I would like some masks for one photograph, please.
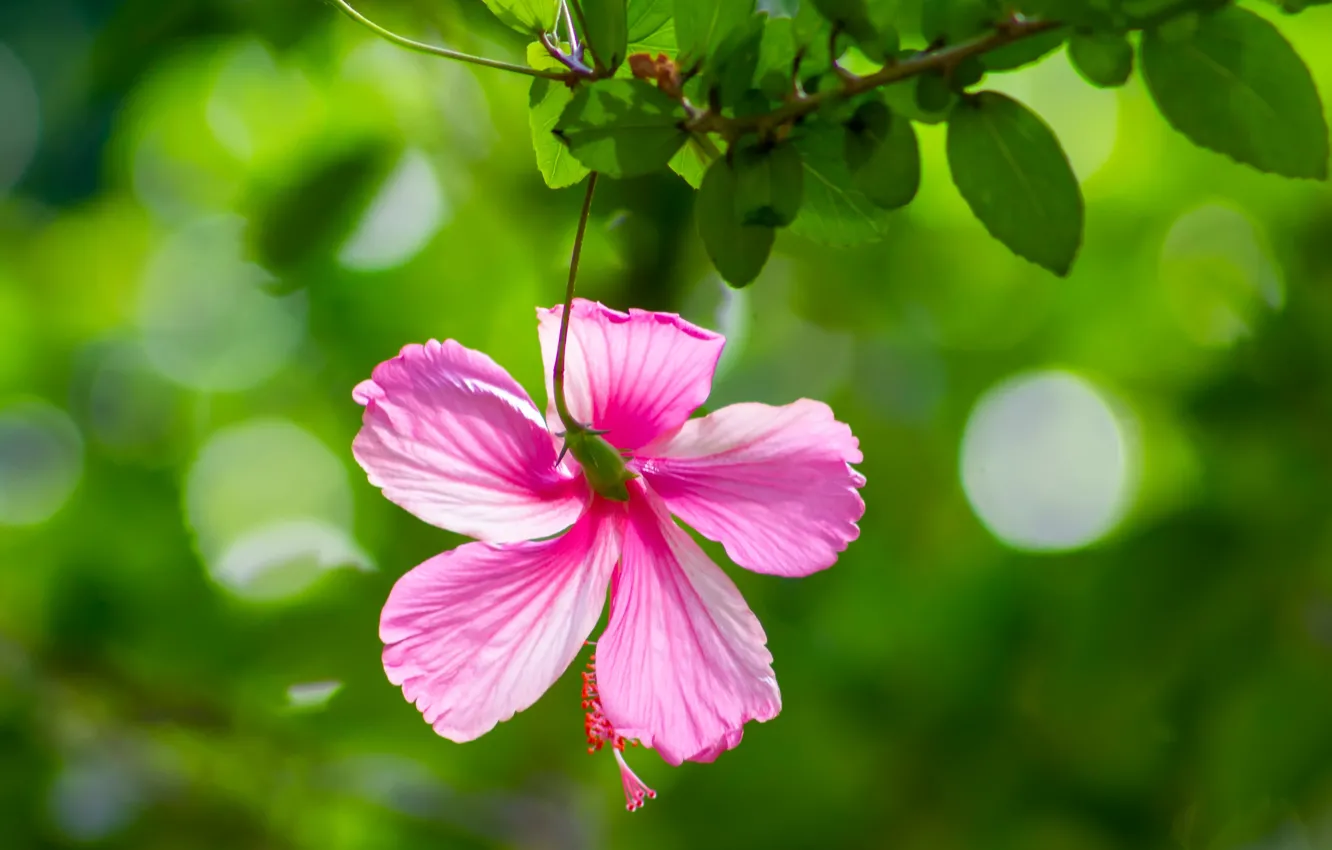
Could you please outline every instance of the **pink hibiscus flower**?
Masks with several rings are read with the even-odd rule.
[[[763,629],[734,585],[671,516],[721,544],[734,563],[757,572],[797,578],[828,567],[858,534],[863,478],[848,465],[862,460],[856,438],[825,404],[804,399],[781,407],[752,403],[731,405],[701,418],[688,418],[706,399],[725,338],[669,314],[632,310],[627,315],[578,298],[573,304],[566,357],[566,396],[573,419],[599,431],[581,435],[602,445],[619,472],[594,469],[595,451],[561,452],[563,430],[552,403],[544,419],[523,388],[489,357],[452,341],[407,346],[353,391],[366,411],[352,449],[358,461],[386,497],[426,522],[477,539],[416,566],[396,583],[382,612],[384,669],[439,734],[456,742],[471,741],[535,702],[574,661],[601,615],[609,588],[610,616],[583,682],[590,749],[612,744],[631,811],[653,794],[628,768],[620,751],[628,740],[655,748],[667,762],[708,761],[740,742],[744,723],[774,718],[781,704]],[[549,395],[562,307],[537,312]]]

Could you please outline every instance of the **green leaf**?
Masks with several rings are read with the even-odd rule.
[[[654,56],[662,53],[673,59],[677,52],[674,20],[669,20],[657,30],[640,39],[630,41],[628,48],[629,56],[638,53],[647,53]]]
[[[700,188],[703,177],[713,159],[704,148],[699,139],[691,136],[687,143],[672,157],[668,164],[670,168],[696,190]]]
[[[974,213],[990,233],[1017,254],[1062,276],[1066,274],[1081,242],[1083,207],[1081,192],[1063,149],[1049,127],[1034,113],[1015,100],[993,91],[960,100],[949,117],[946,145],[947,156],[954,183]]]
[[[824,18],[858,42],[873,44],[877,42],[878,33],[874,24],[871,20],[866,0],[812,0],[812,4]]]
[[[968,56],[956,65],[948,79],[949,87],[955,91],[962,91],[981,82],[988,70],[979,57],[975,56]]]
[[[869,19],[869,14],[866,0],[810,0],[811,5],[828,22],[845,28],[850,23],[860,21],[868,25]]]
[[[820,13],[834,25],[838,31],[856,44],[864,55],[874,62],[884,62],[900,48],[899,33],[891,23],[897,7],[894,0],[812,0]],[[840,38],[836,49],[839,55],[844,51]]]
[[[673,21],[673,0],[628,0],[626,16],[628,41],[632,44],[643,43],[653,38]]]
[[[917,78],[915,94],[916,104],[919,110],[924,113],[938,113],[948,109],[953,103],[955,95],[947,79],[939,73],[924,73]]]
[[[1167,121],[1194,143],[1265,171],[1296,177],[1326,179],[1329,152],[1327,130],[1317,89],[1305,64],[1274,26],[1258,16],[1241,8],[1229,7],[1201,18],[1192,32],[1178,33],[1173,41],[1161,29],[1144,32],[1139,60],[1151,94]]]
[[[891,112],[881,100],[868,100],[859,106],[844,126],[846,133],[844,141],[846,160],[853,174],[866,164],[873,156],[888,133],[893,117]]]
[[[1119,9],[1130,27],[1145,28],[1163,23],[1189,12],[1211,12],[1227,4],[1231,0],[1119,0]]]
[[[1067,36],[1067,30],[1062,28],[1037,34],[1006,45],[981,55],[980,60],[986,69],[994,71],[1011,70],[1036,62],[1057,49],[1064,41]]]
[[[1131,76],[1133,64],[1133,49],[1125,35],[1111,32],[1094,32],[1090,33],[1075,33],[1069,42],[1068,52],[1070,60],[1078,72],[1091,84],[1100,87],[1115,87],[1123,85]]]
[[[573,94],[567,86],[560,82],[546,79],[535,79],[531,87],[529,97],[529,124],[538,167],[547,185],[554,189],[570,186],[582,180],[588,173],[588,169],[572,156],[567,146],[553,132],[563,111],[573,98]]]
[[[792,18],[792,33],[797,48],[804,47],[817,41],[823,41],[826,47],[828,31],[826,20],[822,15],[813,0],[799,0],[797,12]]]
[[[512,28],[528,34],[536,34],[553,31],[558,11],[558,0],[484,0],[485,4],[500,21]]]
[[[733,150],[732,165],[736,183],[735,214],[741,224],[782,227],[789,225],[799,213],[802,199],[804,171],[798,151],[790,143],[781,143],[771,147],[759,144]]]
[[[526,58],[529,66],[536,69],[561,71],[567,69],[559,60],[552,55],[540,41],[535,41],[528,44],[526,50]],[[559,48],[567,50],[567,44],[559,43]]]
[[[887,63],[900,48],[900,34],[896,24],[900,15],[899,0],[867,0],[868,15],[875,32],[873,40],[857,39],[859,48],[867,57],[876,62]]]
[[[900,82],[883,87],[880,91],[886,102],[894,114],[907,117],[913,121],[929,124],[941,123],[947,119],[949,109],[954,99],[950,90],[940,109],[926,111],[921,108],[919,92],[921,81],[930,77],[935,77],[935,81],[927,85],[936,86],[943,81],[942,89],[948,90],[948,84],[936,75],[926,74],[909,78]],[[938,100],[938,92],[930,92],[926,99],[934,98]],[[899,59],[904,58],[903,54],[899,54]]]
[[[861,51],[870,59],[879,63],[886,63],[900,48],[900,33],[892,26],[876,25],[873,39],[861,39],[856,41]]]
[[[925,0],[921,7],[921,33],[928,44],[942,39],[945,43],[955,43],[974,36],[991,27],[1001,16],[997,3],[992,0]]]
[[[828,24],[810,0],[801,0],[797,13],[791,20],[790,30],[793,44],[793,54],[798,54],[801,58],[799,70],[803,80],[808,80],[826,72],[831,69],[831,61]]]
[[[855,186],[877,205],[885,209],[894,209],[904,206],[914,199],[920,184],[921,164],[917,137],[910,121],[900,116],[893,115],[881,101],[873,100],[860,105],[847,127],[846,158],[852,172]]]
[[[792,93],[794,64],[796,49],[792,31],[792,18],[770,18],[764,26],[757,65],[754,78],[760,89],[771,99],[780,100]]]
[[[734,113],[737,118],[763,115],[773,110],[777,104],[766,96],[760,89],[750,89],[741,96],[734,107]]]
[[[591,52],[597,67],[604,72],[613,72],[625,59],[628,41],[627,11],[626,0],[571,0],[575,6],[587,46]]]
[[[1023,0],[1019,5],[1022,12],[1028,16],[1061,21],[1065,23],[1091,29],[1109,28],[1115,25],[1115,15],[1121,15],[1117,9],[1119,1],[1093,0]]]
[[[847,246],[875,241],[881,237],[886,223],[886,215],[856,187],[845,157],[845,131],[840,125],[821,122],[815,122],[802,129],[802,135],[793,141],[801,156],[805,171],[803,201],[800,213],[791,226],[791,231],[812,240],[833,246]]]
[[[682,65],[686,66],[711,56],[730,32],[744,24],[754,14],[755,0],[674,0],[676,37]]]
[[[1023,0],[1018,5],[1023,13],[1029,16],[1055,20],[1089,31],[1113,31],[1126,29],[1141,29],[1159,24],[1191,11],[1209,11],[1225,4],[1231,0]]]
[[[1196,33],[1201,22],[1201,16],[1196,13],[1190,12],[1169,18],[1153,28],[1155,35],[1165,43],[1177,43],[1191,40]]]
[[[704,89],[710,100],[714,93],[721,106],[733,107],[752,86],[758,64],[766,16],[754,15],[730,31],[705,62]]]
[[[681,127],[683,116],[678,103],[647,82],[636,79],[605,79],[583,86],[577,91],[557,122],[555,132],[565,140],[574,157],[590,169],[616,178],[642,175],[664,166],[689,136]]]
[[[735,214],[736,182],[734,173],[725,158],[717,158],[708,169],[703,179],[696,201],[696,223],[706,250],[723,279],[732,286],[741,287],[753,281],[758,275],[766,262],[776,234],[773,228],[740,224]]]
[[[577,183],[587,175],[588,169],[571,156],[566,146],[553,132],[560,115],[572,98],[572,91],[561,82],[544,79],[535,79],[529,91],[529,124],[537,166],[549,188],[563,188]],[[539,42],[530,42],[525,53],[530,67],[546,70],[564,70],[564,66]],[[567,49],[567,45],[560,44],[561,49]]]

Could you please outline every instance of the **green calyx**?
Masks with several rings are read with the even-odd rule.
[[[578,426],[569,429],[564,435],[565,448],[580,464],[590,487],[598,494],[613,501],[628,502],[627,482],[638,476],[627,468],[625,459],[618,450],[601,436],[601,432]]]

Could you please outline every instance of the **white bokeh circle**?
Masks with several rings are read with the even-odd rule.
[[[1015,549],[1034,551],[1063,551],[1095,543],[1115,527],[1131,500],[1136,480],[1134,448],[1120,415],[1104,394],[1084,378],[1064,371],[1042,371],[1015,376],[993,387],[982,396],[969,415],[961,447],[961,478],[967,499],[983,524],[999,539]]]
[[[275,601],[299,595],[329,570],[341,567],[373,569],[372,561],[356,542],[352,533],[353,505],[347,465],[315,435],[288,420],[260,417],[218,431],[203,445],[187,476],[185,507],[196,545],[212,579],[232,594],[251,601]]]
[[[32,75],[17,55],[4,44],[0,43],[0,132],[0,196],[5,196],[24,174],[37,152],[42,126],[40,99]]]
[[[83,440],[79,429],[65,412],[43,401],[19,401],[0,408],[0,526],[22,526],[39,524],[49,519],[63,507],[75,490],[83,472]]]
[[[181,385],[205,391],[235,391],[250,388],[271,376],[294,354],[305,333],[307,301],[302,291],[279,297],[266,289],[274,280],[267,271],[243,258],[244,219],[227,215],[191,221],[169,236],[145,269],[140,295],[138,317],[144,350],[150,363],[162,374]]]

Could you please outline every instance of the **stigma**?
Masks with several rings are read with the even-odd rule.
[[[654,799],[657,793],[644,783],[627,764],[623,754],[626,746],[637,746],[639,742],[629,740],[617,733],[603,712],[596,682],[596,656],[593,652],[587,665],[587,671],[582,673],[582,706],[585,711],[585,732],[589,754],[596,753],[606,745],[610,746],[620,772],[627,810],[631,812],[641,808],[647,799]]]

